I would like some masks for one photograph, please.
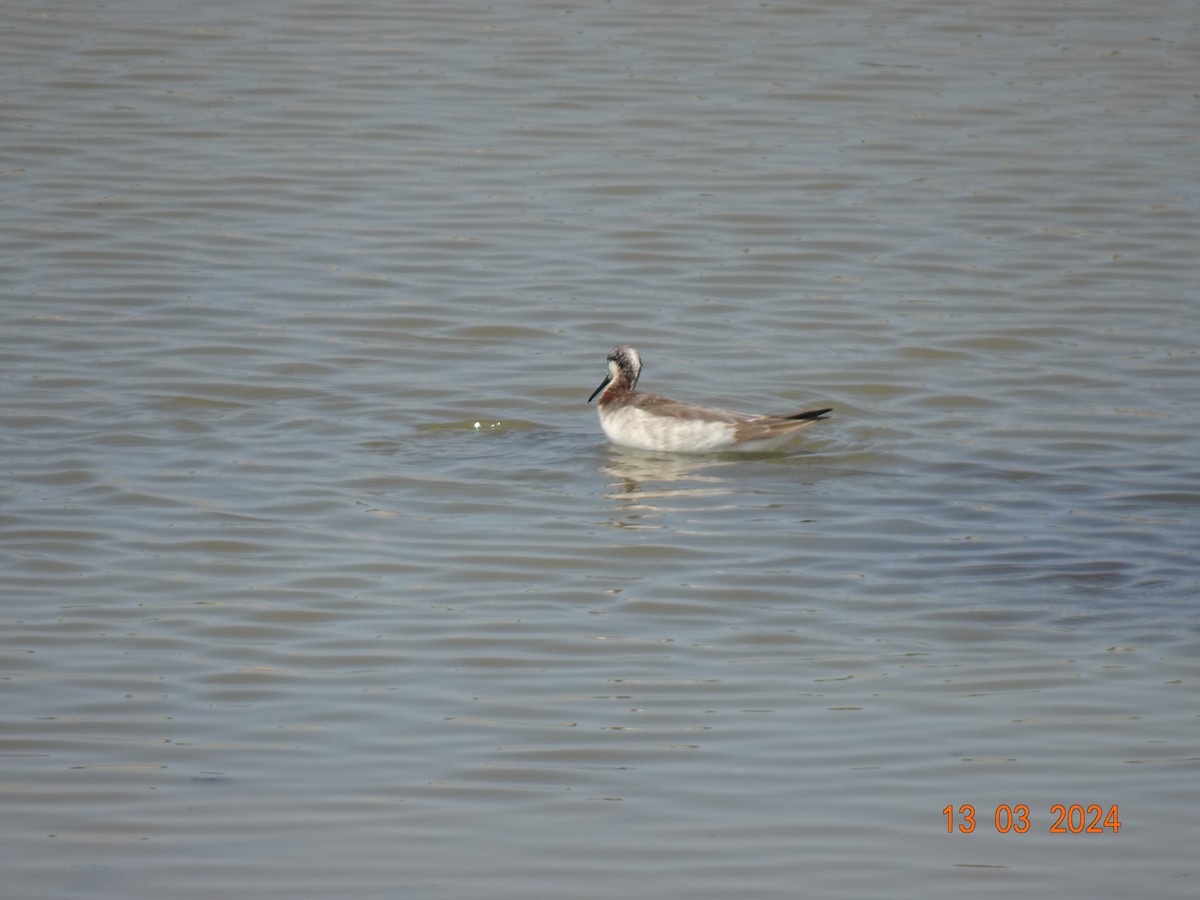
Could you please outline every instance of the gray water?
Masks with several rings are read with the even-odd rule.
[[[666,898],[1195,897],[1200,757],[1198,298],[1200,279],[1200,13],[1193,2],[383,2],[13,2],[0,13],[0,460],[0,865],[6,898]],[[621,342],[642,351],[646,389],[749,411],[836,408],[784,453],[738,458],[640,455],[607,447],[587,398]],[[1055,805],[1118,809],[1119,829],[1054,833]],[[1029,831],[1000,831],[994,811],[1024,804]],[[975,831],[959,833],[963,805],[977,808]]]

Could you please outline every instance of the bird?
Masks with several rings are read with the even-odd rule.
[[[795,432],[825,418],[833,408],[812,409],[788,415],[752,415],[703,406],[635,390],[642,368],[641,355],[630,345],[618,345],[607,356],[608,374],[588,399],[589,403],[599,395],[598,412],[601,425],[609,441],[615,445],[639,450],[685,453],[702,453],[728,451],[762,451],[776,448],[794,436]]]

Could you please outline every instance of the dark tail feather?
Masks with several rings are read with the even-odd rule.
[[[823,409],[814,409],[782,417],[794,420],[814,420],[824,418],[828,413],[832,412],[832,408],[825,408]]]

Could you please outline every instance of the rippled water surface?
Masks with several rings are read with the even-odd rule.
[[[0,846],[6,897],[837,898],[1195,896],[1200,657],[1199,153],[1200,16],[1193,2],[395,2],[14,2],[0,12],[0,460]],[[785,453],[734,458],[653,456],[608,448],[586,399],[617,342],[640,348],[648,390],[753,411],[836,407]],[[1094,833],[1054,833],[1055,804],[1118,811]],[[1025,805],[1029,830],[1008,830],[1004,809]]]

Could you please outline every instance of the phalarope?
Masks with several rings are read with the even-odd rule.
[[[823,418],[833,408],[813,409],[789,415],[751,415],[701,406],[635,390],[642,366],[640,356],[634,348],[625,345],[614,348],[607,356],[609,374],[587,401],[600,397],[598,408],[601,425],[608,439],[614,444],[641,450],[701,453],[728,450],[762,451],[774,448],[791,438],[795,432]]]

